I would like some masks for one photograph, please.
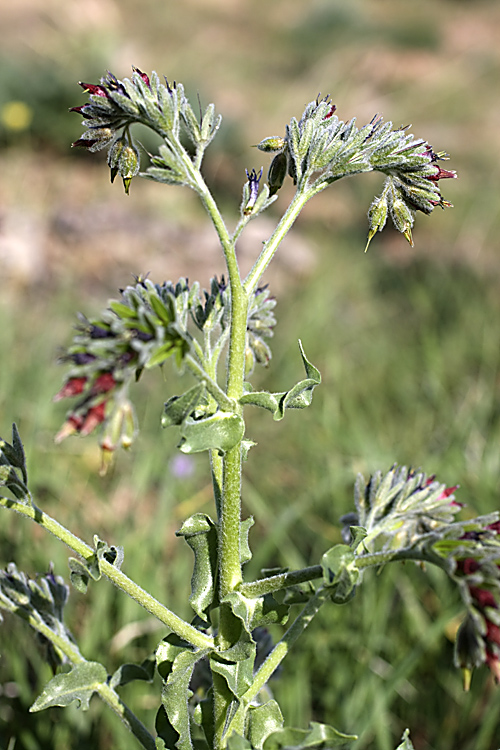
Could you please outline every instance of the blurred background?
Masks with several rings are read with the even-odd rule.
[[[0,308],[0,434],[8,439],[15,420],[26,444],[32,490],[39,505],[88,541],[94,535],[125,547],[124,570],[185,617],[193,556],[173,534],[188,513],[213,511],[205,456],[178,462],[175,433],[159,430],[162,401],[181,389],[170,368],[150,374],[137,388],[136,403],[142,431],[130,454],[120,454],[111,473],[100,478],[97,439],[72,439],[55,448],[53,437],[65,417],[65,406],[50,402],[65,375],[55,361],[71,337],[77,310],[92,316],[139,272],[159,282],[184,275],[207,286],[210,276],[223,271],[222,258],[203,211],[189,192],[134,179],[128,198],[118,181],[111,186],[104,155],[69,149],[82,132],[81,118],[67,110],[87,100],[76,81],[97,82],[107,69],[123,79],[134,65],[183,82],[190,97],[214,103],[224,122],[205,159],[205,176],[233,227],[247,168],[268,169],[269,157],[250,147],[269,135],[283,135],[285,123],[319,93],[331,95],[341,120],[356,116],[361,126],[378,112],[452,155],[446,166],[458,170],[461,179],[440,184],[455,209],[416,218],[413,249],[391,227],[375,237],[366,256],[367,208],[383,182],[379,175],[363,175],[336,185],[309,203],[265,278],[278,300],[272,367],[256,374],[258,387],[282,391],[302,376],[297,338],[324,377],[309,411],[287,414],[286,423],[274,423],[267,413],[249,412],[249,436],[258,443],[245,467],[244,510],[258,519],[250,537],[256,553],[247,568],[249,578],[268,566],[315,564],[327,548],[340,541],[339,517],[351,509],[354,477],[399,463],[422,468],[449,485],[461,484],[457,496],[471,516],[497,509],[500,462],[500,284],[498,170],[500,151],[500,5],[494,0],[377,0],[186,0],[179,2],[152,0],[21,0],[0,4],[0,258],[2,273]],[[316,719],[360,735],[352,749],[393,750],[407,725],[417,750],[496,750],[500,743],[500,694],[486,670],[475,672],[470,693],[463,693],[460,674],[453,666],[453,638],[463,612],[457,594],[438,572],[405,565],[370,577],[349,606],[324,608],[272,685],[288,720],[301,727]],[[26,711],[51,674],[28,628],[8,617],[0,627],[0,747],[18,750],[134,748],[135,742],[96,699],[87,715],[72,707],[31,715]],[[73,590],[67,616],[85,657],[103,659],[110,672],[125,661],[143,661],[165,633],[135,605],[101,581],[85,597]],[[0,566],[14,559],[31,577],[54,563],[56,573],[67,577],[67,550],[22,518],[1,513]],[[248,267],[293,194],[287,185],[270,211],[250,225],[240,247],[241,266]],[[123,696],[150,726],[154,719],[156,701],[150,686],[133,685]]]

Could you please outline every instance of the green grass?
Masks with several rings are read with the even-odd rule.
[[[482,276],[463,264],[442,265],[428,259],[397,266],[386,262],[375,247],[366,257],[355,238],[330,253],[321,252],[321,271],[300,288],[279,300],[273,365],[258,375],[260,386],[280,390],[302,375],[296,340],[300,334],[309,357],[322,371],[324,380],[309,411],[288,413],[284,423],[274,423],[266,413],[249,412],[249,435],[257,441],[245,466],[244,509],[259,519],[250,537],[256,552],[246,571],[250,578],[269,565],[299,566],[317,562],[323,551],[340,539],[339,517],[351,508],[354,475],[387,468],[395,461],[424,468],[449,484],[460,483],[459,497],[472,515],[496,508],[499,433],[498,406],[499,357],[496,342],[500,311],[495,278]],[[462,693],[460,674],[453,668],[451,637],[461,611],[456,593],[438,572],[403,566],[367,576],[355,600],[345,606],[324,608],[272,686],[289,720],[303,724],[311,719],[327,721],[361,736],[354,749],[390,750],[406,725],[415,728],[415,747],[493,750],[500,723],[494,717],[500,705],[485,671],[475,673],[471,694]],[[172,478],[168,463],[175,452],[175,432],[161,432],[158,425],[162,401],[175,390],[170,377],[155,373],[136,391],[143,431],[130,456],[121,454],[111,475],[103,479],[97,475],[98,453],[95,441],[71,439],[56,449],[51,440],[64,410],[49,403],[62,375],[50,360],[65,336],[63,323],[47,328],[46,319],[61,321],[75,301],[48,297],[37,301],[33,318],[11,307],[3,312],[0,343],[5,353],[15,347],[18,354],[3,371],[4,415],[18,420],[27,445],[32,485],[41,505],[88,540],[94,533],[125,546],[125,570],[181,614],[187,615],[191,554],[173,535],[183,516],[197,509],[212,512],[203,456],[196,458],[193,477],[183,481]],[[25,719],[23,712],[49,675],[27,631],[22,635],[23,653],[17,653],[18,627],[9,620],[2,627],[3,656],[0,679],[17,683],[20,694],[14,701],[1,695],[0,709],[11,727],[19,726],[18,749],[64,748],[69,733],[78,735],[78,748],[104,746],[117,724],[96,705],[92,706],[93,730],[88,729],[79,712],[58,710]],[[73,592],[68,617],[86,657],[103,659],[111,671],[124,660],[142,661],[163,633],[149,630],[139,609],[105,582],[94,584],[86,597]],[[4,563],[14,558],[32,575],[53,560],[58,573],[65,574],[67,552],[16,517],[4,516],[1,546]],[[114,634],[133,621],[139,634],[118,650],[108,647]],[[138,710],[150,722],[152,705],[143,689]],[[49,729],[55,721],[58,729],[54,737]],[[90,312],[89,303],[76,305]]]
[[[50,222],[75,211],[87,222],[88,248],[79,236],[64,241],[49,233],[46,276],[27,279],[19,291],[4,283],[0,313],[0,434],[8,438],[12,420],[17,422],[26,445],[32,488],[40,505],[88,541],[94,533],[125,548],[124,570],[180,614],[187,616],[192,554],[173,534],[186,516],[195,511],[213,512],[205,457],[195,457],[193,476],[179,481],[171,473],[177,435],[158,428],[162,402],[179,389],[169,371],[152,373],[135,389],[141,434],[130,455],[121,454],[109,476],[100,478],[97,441],[72,439],[56,448],[52,439],[64,417],[64,405],[50,403],[64,373],[54,364],[59,348],[70,340],[75,311],[99,312],[116,286],[129,283],[130,273],[150,270],[149,236],[121,255],[91,230],[98,200],[116,224],[116,206],[151,220],[191,224],[179,192],[139,184],[127,200],[109,185],[101,154],[53,164],[50,158],[81,132],[65,110],[84,101],[70,79],[94,80],[107,66],[123,77],[124,50],[133,49],[132,63],[182,81],[206,103],[213,99],[225,118],[220,137],[208,153],[206,169],[210,184],[231,210],[238,203],[244,170],[265,162],[249,145],[275,132],[320,91],[331,93],[342,118],[368,119],[378,110],[397,124],[412,121],[415,135],[429,138],[436,149],[448,149],[461,179],[443,187],[457,209],[417,219],[414,251],[390,231],[376,238],[365,256],[365,211],[381,183],[368,175],[336,187],[307,207],[296,229],[317,252],[317,266],[304,280],[289,274],[289,290],[279,294],[272,366],[256,376],[260,387],[280,391],[303,377],[297,338],[324,378],[311,407],[276,424],[266,412],[248,412],[248,435],[257,442],[245,466],[244,509],[258,519],[249,536],[255,553],[245,572],[250,579],[266,566],[314,564],[340,537],[339,517],[351,508],[355,475],[389,468],[393,462],[420,467],[448,484],[460,483],[459,498],[472,516],[497,509],[500,465],[499,234],[496,163],[499,141],[495,100],[499,65],[497,2],[424,1],[413,6],[394,2],[322,0],[303,4],[280,0],[268,5],[185,2],[176,14],[152,1],[142,4],[120,2],[128,27],[87,17],[81,30],[65,28],[65,14],[40,29],[38,44],[7,32],[0,88],[0,107],[12,99],[24,101],[35,116],[28,132],[0,132],[0,143],[24,149],[6,154],[0,179],[6,207]],[[417,750],[498,750],[500,696],[485,669],[476,673],[467,695],[452,662],[452,639],[461,611],[458,595],[439,572],[405,565],[368,575],[352,603],[324,608],[271,685],[288,720],[304,727],[312,718],[361,735],[353,750],[393,750],[407,725]],[[96,700],[87,716],[71,707],[30,715],[26,710],[51,674],[29,630],[7,617],[0,628],[0,748],[16,737],[15,750],[86,750],[135,747],[135,743]],[[162,636],[136,606],[103,581],[91,586],[86,597],[72,591],[67,617],[86,657],[102,659],[110,671],[125,661],[142,661]],[[31,575],[47,570],[48,560],[67,578],[67,550],[20,518],[1,513],[0,565],[14,559]],[[153,688],[131,685],[123,695],[151,726],[154,715]],[[182,269],[193,280],[200,270],[188,251]]]

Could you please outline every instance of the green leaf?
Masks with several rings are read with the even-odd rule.
[[[148,300],[153,310],[158,317],[162,324],[167,328],[174,320],[173,312],[175,315],[175,308],[172,309],[172,304],[170,305],[171,309],[169,310],[162,300],[153,292],[148,295]]]
[[[87,592],[88,584],[90,580],[98,581],[101,576],[95,555],[85,561],[72,557],[68,558],[68,562],[70,570],[70,580],[75,589],[84,594]]]
[[[110,309],[121,319],[133,318],[137,318],[137,311],[125,304],[116,300],[112,300],[109,304]]]
[[[220,411],[209,417],[200,420],[186,419],[182,425],[181,434],[181,440],[178,446],[183,453],[194,453],[206,450],[216,450],[223,454],[234,447],[243,438],[245,425],[241,417],[233,413]]]
[[[323,555],[321,563],[323,569],[324,585],[332,588],[332,600],[336,603],[344,603],[352,597],[356,585],[360,576],[360,572],[356,565],[356,559],[353,550],[347,545],[339,544],[330,549]]]
[[[254,518],[251,516],[241,521],[240,534],[240,561],[242,565],[250,561],[252,557],[251,549],[250,548],[248,538],[250,528],[254,525]]]
[[[267,594],[261,597],[251,598],[243,596],[240,592],[234,591],[225,596],[223,601],[229,603],[233,612],[242,622],[247,632],[249,633],[256,628],[273,623],[277,623],[284,624],[288,619],[289,609],[288,605],[279,603],[272,594]]]
[[[101,539],[95,534],[93,539],[97,560],[99,561],[104,560],[115,567],[120,571],[124,556],[124,550],[122,546],[108,545],[108,543]]]
[[[30,708],[30,712],[36,712],[54,706],[67,706],[74,701],[78,701],[78,706],[83,710],[88,710],[91,696],[107,681],[107,672],[104,666],[97,662],[89,662],[85,661],[74,666],[70,672],[59,674],[52,678]]]
[[[262,750],[264,743],[268,736],[274,732],[281,730],[283,726],[283,717],[278,703],[272,699],[262,705],[256,706],[250,706],[248,714],[249,724],[248,735],[252,748],[256,748],[256,750]]]
[[[209,649],[195,651],[187,644],[175,635],[171,635],[164,639],[157,649],[156,657],[158,670],[164,680],[162,695],[162,702],[165,713],[163,717],[159,711],[157,718],[157,730],[170,748],[173,740],[178,750],[192,750],[190,723],[189,699],[192,694],[189,685],[195,664],[209,653]]]
[[[239,700],[244,693],[248,690],[253,681],[253,671],[255,655],[255,644],[252,644],[252,652],[250,656],[239,661],[226,661],[222,659],[228,652],[224,652],[218,655],[213,654],[210,661],[212,671],[222,676],[225,680],[229,689],[236,699],[235,711],[239,704]],[[230,722],[228,720],[228,727]]]
[[[206,611],[213,604],[215,593],[215,582],[217,570],[218,548],[218,538],[216,526],[207,514],[196,513],[185,521],[176,535],[183,536],[195,555],[194,567],[191,582],[191,594],[189,598],[191,606],[195,612],[202,620],[207,621]]]
[[[301,342],[299,340],[299,346],[301,355],[306,372],[307,378],[299,382],[288,391],[275,393],[270,393],[265,391],[244,393],[239,402],[244,405],[254,405],[268,410],[272,412],[275,421],[280,421],[284,416],[286,408],[305,408],[311,404],[314,388],[321,383],[321,376],[319,372],[306,358]]]
[[[239,735],[235,733],[232,733],[227,742],[227,746],[228,750],[253,750],[250,741]]]
[[[205,385],[201,383],[194,386],[180,396],[172,396],[164,405],[164,414],[161,420],[161,425],[165,428],[174,425],[181,425],[184,420],[192,414],[198,405],[204,399],[205,389]]]
[[[143,681],[152,682],[154,671],[154,662],[150,659],[141,664],[127,663],[120,666],[113,674],[109,682],[110,686],[114,689],[125,685],[133,681],[139,680]]]
[[[161,345],[148,360],[145,366],[149,369],[162,364],[173,354],[176,348],[176,342],[172,340]]]
[[[350,735],[344,734],[329,725],[311,722],[307,730],[287,727],[272,733],[266,740],[264,744],[264,750],[280,750],[284,748],[296,750],[303,748],[327,750],[329,748],[338,746],[357,739],[357,735]]]

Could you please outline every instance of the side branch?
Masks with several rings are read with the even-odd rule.
[[[100,563],[100,571],[119,588],[140,604],[143,608],[163,623],[171,630],[197,648],[214,648],[214,642],[212,638],[199,631],[163,605],[146,591],[110,563],[103,559]],[[43,512],[39,509],[5,497],[0,497],[0,506],[13,510],[33,520],[65,544],[84,559],[89,559],[95,554],[93,548],[88,545],[54,519]]]

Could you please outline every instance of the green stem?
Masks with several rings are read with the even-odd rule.
[[[167,608],[118,569],[104,559],[100,559],[99,570],[120,589],[137,602],[147,611],[163,623],[171,630],[197,648],[214,648],[214,642],[212,638],[206,635],[187,623]],[[33,520],[64,543],[76,553],[86,560],[91,559],[95,553],[92,548],[51,517],[35,507],[4,497],[0,497],[0,505],[13,510]]]
[[[123,701],[113,688],[108,683],[100,683],[95,685],[95,691],[103,701],[118,717],[146,750],[155,750],[155,739],[137,717]],[[68,639],[59,635],[54,631],[40,618],[22,607],[9,607],[10,611],[25,620],[31,627],[42,635],[56,647],[74,665],[80,664],[87,661],[81,654],[77,646]]]
[[[190,161],[188,167],[197,192],[211,219],[219,237],[225,258],[231,292],[231,310],[230,333],[226,391],[227,398],[232,400],[232,412],[242,415],[242,408],[237,404],[243,393],[245,365],[246,330],[249,298],[242,285],[235,249],[234,242],[231,238],[214,199],[204,181],[201,174]],[[219,582],[221,599],[242,583],[240,555],[241,518],[241,444],[237,444],[234,448],[227,452],[223,458],[222,477],[222,491],[220,499],[219,534]],[[227,648],[237,636],[238,627],[232,615],[226,607],[221,607],[218,640],[221,648]],[[217,476],[213,474],[216,487],[220,478],[220,466],[212,460],[212,466],[217,468]]]
[[[244,284],[244,288],[249,295],[255,291],[264,272],[271,261],[278,247],[292,226],[304,206],[309,199],[326,187],[324,186],[314,189],[306,186],[298,189],[287,210],[282,217],[275,230],[267,242],[265,243],[262,251],[246,278]]]
[[[204,383],[207,390],[213,397],[220,408],[226,411],[235,411],[235,402],[229,398],[226,394],[218,385],[215,381],[197,361],[192,356],[187,355],[184,360],[187,366],[199,381]]]
[[[323,574],[323,570],[321,565],[315,565],[300,570],[279,574],[251,582],[244,582],[239,588],[239,592],[243,595],[250,598],[256,598],[272,592],[280,590],[306,582],[321,578]]]
[[[255,675],[252,685],[242,697],[242,701],[245,705],[249,705],[256,697],[260,691],[266,684],[279,665],[285,657],[294,643],[305,630],[330,594],[329,590],[321,587],[316,593],[308,602],[278,643],[263,663]]]
[[[228,736],[240,726],[246,713],[248,707],[257,697],[287,654],[295,641],[300,637],[329,595],[328,589],[320,588],[309,601],[263,663],[255,675],[251,687],[241,696],[240,706],[227,730]]]

